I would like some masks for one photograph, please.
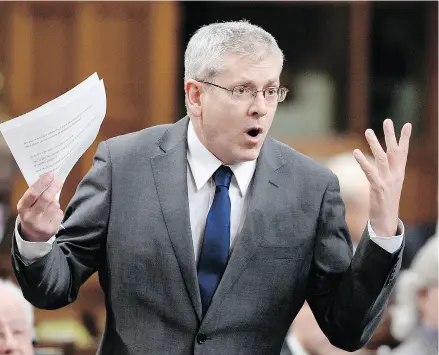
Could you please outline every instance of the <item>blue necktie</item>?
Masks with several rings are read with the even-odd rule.
[[[213,175],[216,186],[214,199],[207,218],[203,241],[200,254],[198,268],[198,279],[201,297],[203,312],[204,316],[210,304],[211,300],[225,270],[229,258],[230,238],[230,220],[231,206],[229,194],[229,188],[232,176],[232,172],[229,167],[221,166]]]

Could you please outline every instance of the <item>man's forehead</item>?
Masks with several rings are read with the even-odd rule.
[[[282,68],[282,64],[279,58],[273,55],[267,55],[257,60],[253,58],[234,53],[226,53],[224,57],[222,76],[230,78],[237,82],[253,84],[257,84],[278,83]]]
[[[279,83],[279,78],[267,79],[259,77],[256,80],[249,77],[243,76],[239,76],[235,78],[235,84],[243,85],[248,86],[256,86],[263,85],[261,86],[274,85],[278,85]]]
[[[26,315],[23,306],[17,296],[10,292],[3,290],[2,289],[0,293],[2,301],[0,304],[0,321],[8,319],[8,320],[13,319],[25,319]]]
[[[25,313],[20,313],[11,312],[7,313],[1,313],[0,316],[0,329],[7,327],[16,326],[21,326],[19,327],[27,326],[28,324],[27,320],[24,314]]]

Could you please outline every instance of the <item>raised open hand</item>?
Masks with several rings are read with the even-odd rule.
[[[410,123],[407,123],[403,126],[399,142],[397,141],[392,120],[386,119],[383,123],[387,152],[382,148],[373,130],[370,129],[366,130],[365,135],[372,152],[375,158],[375,166],[368,161],[359,149],[354,150],[354,156],[364,172],[370,184],[370,205],[369,216],[372,228],[378,236],[390,237],[395,235],[397,229],[399,205],[404,178],[412,127]]]

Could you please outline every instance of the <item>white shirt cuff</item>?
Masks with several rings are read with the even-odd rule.
[[[53,244],[55,240],[55,236],[52,236],[48,241],[44,242],[32,242],[26,241],[21,237],[19,233],[18,228],[20,220],[17,216],[15,224],[15,231],[16,241],[19,253],[25,261],[30,262],[34,261],[42,257],[50,252]]]
[[[389,253],[393,253],[399,249],[402,245],[404,234],[404,226],[401,220],[398,218],[398,229],[402,233],[396,236],[387,237],[377,236],[372,228],[369,220],[367,225],[369,234],[371,240]]]

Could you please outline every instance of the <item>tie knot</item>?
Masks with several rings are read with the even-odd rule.
[[[213,175],[214,180],[217,187],[220,186],[224,186],[227,188],[229,188],[232,176],[233,173],[229,167],[222,165],[216,170],[216,171]]]

